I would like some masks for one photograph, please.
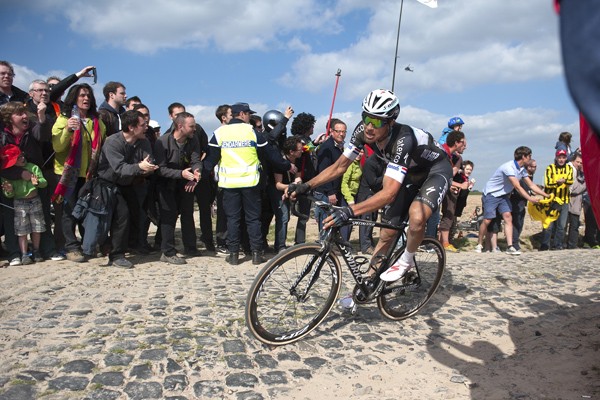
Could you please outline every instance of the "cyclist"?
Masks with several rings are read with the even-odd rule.
[[[383,188],[373,196],[363,202],[340,208],[325,220],[324,228],[342,225],[352,217],[384,208],[383,220],[397,226],[408,211],[409,221],[406,250],[395,264],[382,273],[380,278],[385,281],[394,281],[400,279],[414,264],[414,256],[424,237],[426,221],[439,206],[452,180],[451,155],[438,144],[428,132],[395,122],[400,110],[399,100],[391,91],[380,89],[370,92],[365,98],[362,105],[362,122],[354,131],[352,137],[343,154],[334,164],[309,181],[290,188],[290,193],[302,194],[342,175],[357,156],[365,144],[369,144],[375,155],[387,164],[383,180]],[[372,260],[377,260],[376,254],[384,255],[394,242],[397,232],[389,229],[382,229]]]

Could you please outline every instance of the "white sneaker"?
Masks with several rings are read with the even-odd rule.
[[[353,299],[352,294],[349,294],[339,300],[338,302],[342,308],[347,309],[351,309],[353,308],[355,304]]]
[[[474,252],[478,253],[482,253],[483,250],[483,246],[479,244],[475,246]]]
[[[521,253],[520,251],[514,248],[514,246],[510,246],[506,251],[506,254],[513,255],[520,255]]]
[[[392,282],[402,278],[403,275],[413,267],[413,265],[407,263],[399,259],[396,263],[389,268],[380,275],[380,279],[387,282]]]
[[[501,249],[498,247],[495,248],[495,249],[490,252],[494,253],[502,253]]]
[[[20,257],[15,257],[9,261],[9,266],[17,266],[22,265],[22,262]]]

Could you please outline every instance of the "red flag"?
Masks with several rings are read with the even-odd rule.
[[[594,133],[582,114],[580,114],[580,146],[582,153],[583,166],[588,194],[590,198],[596,219],[596,221],[600,221],[600,136]]]

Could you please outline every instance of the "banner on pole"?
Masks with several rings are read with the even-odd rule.
[[[437,8],[438,4],[437,5],[437,0],[416,0],[419,2],[431,8]]]

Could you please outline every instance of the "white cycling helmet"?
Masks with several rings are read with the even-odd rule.
[[[398,98],[396,97],[394,93],[388,90],[379,89],[371,92],[364,98],[362,108],[364,112],[373,117],[383,119],[395,119],[399,115],[400,107]]]

